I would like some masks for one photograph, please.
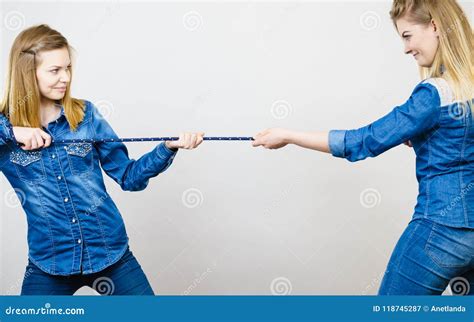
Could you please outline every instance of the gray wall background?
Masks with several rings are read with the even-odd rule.
[[[208,136],[250,136],[267,127],[285,127],[302,130],[322,130],[356,128],[375,120],[406,100],[419,80],[415,60],[403,54],[402,44],[388,16],[391,1],[226,2],[222,1],[154,2],[1,2],[1,74],[4,79],[10,45],[21,29],[44,22],[63,33],[77,50],[73,96],[94,101],[121,137],[177,135],[181,131],[205,131]],[[141,192],[124,192],[107,176],[106,185],[126,221],[131,248],[158,294],[312,294],[320,295],[376,294],[391,251],[412,216],[417,194],[414,151],[405,146],[399,146],[374,159],[353,163],[324,154],[291,146],[275,151],[252,148],[248,142],[205,142],[195,151],[179,151],[172,167],[151,181],[147,189]],[[14,192],[2,174],[0,178],[0,258],[1,294],[19,294],[27,260],[26,218]],[[154,142],[128,144],[130,156],[136,159],[154,148]],[[474,1],[466,1],[462,4],[473,17]],[[94,294],[91,289],[82,289],[76,294]]]

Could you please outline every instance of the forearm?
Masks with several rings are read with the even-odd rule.
[[[325,131],[310,132],[306,132],[294,131],[288,130],[287,137],[287,142],[290,144],[294,144],[306,148],[316,150],[321,152],[330,153],[328,138],[329,132]]]

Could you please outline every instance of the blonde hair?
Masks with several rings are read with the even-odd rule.
[[[437,77],[443,77],[450,85],[457,101],[467,102],[471,105],[474,97],[474,65],[473,48],[474,40],[472,28],[466,15],[456,0],[394,0],[390,14],[394,24],[397,28],[396,22],[400,18],[405,16],[408,20],[418,24],[430,24],[432,20],[436,25],[439,35],[439,48],[437,52],[433,63],[431,67],[420,67],[420,75],[422,79]]]
[[[10,52],[7,78],[3,100],[0,104],[0,113],[5,115],[13,126],[41,128],[40,109],[40,94],[36,78],[36,67],[39,62],[38,52],[58,49],[67,48],[70,56],[72,49],[65,38],[57,31],[44,24],[43,24],[24,29],[15,39]],[[85,105],[83,100],[75,99],[70,96],[70,90],[71,82],[68,83],[64,97],[60,100],[56,102],[63,105],[66,118],[72,131],[75,131],[79,123],[83,120],[84,116]],[[70,68],[71,76],[72,81],[72,68]]]

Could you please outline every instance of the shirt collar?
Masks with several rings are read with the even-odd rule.
[[[61,117],[65,115],[64,108],[65,107],[61,104],[54,104],[62,109],[61,110],[59,117],[57,118],[58,122],[60,118],[61,120]]]

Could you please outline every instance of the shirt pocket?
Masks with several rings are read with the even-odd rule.
[[[66,151],[71,171],[74,175],[79,175],[86,174],[91,172],[93,168],[93,145],[90,143],[72,143],[64,147]]]
[[[20,149],[10,152],[10,161],[14,166],[17,172],[19,177],[22,181],[30,183],[40,182],[46,179],[46,174],[42,157],[42,151],[26,151]]]

